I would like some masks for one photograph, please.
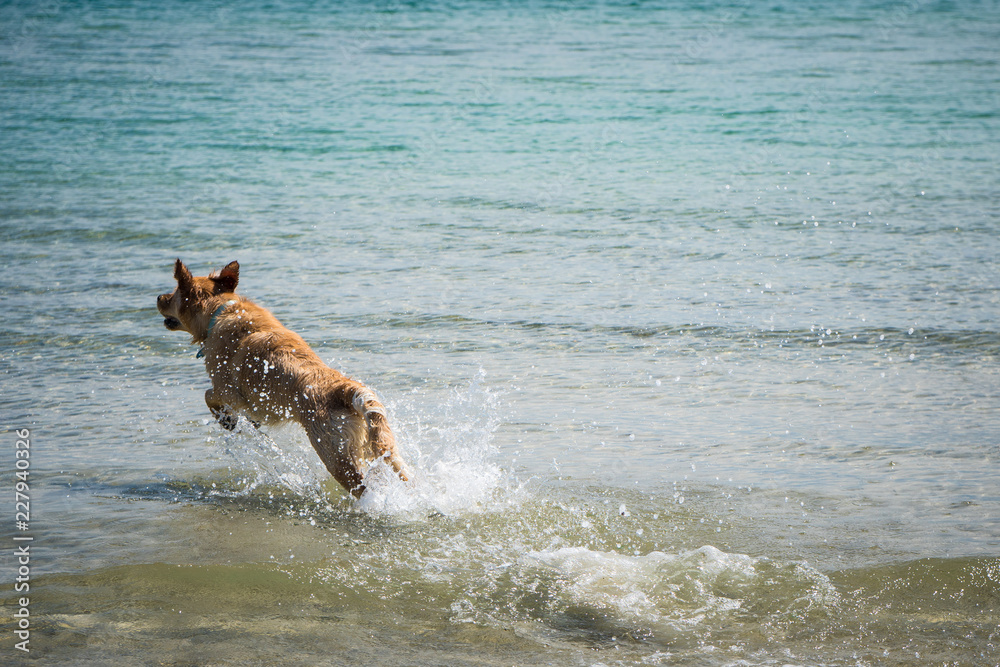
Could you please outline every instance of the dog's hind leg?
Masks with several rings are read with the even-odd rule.
[[[324,465],[337,482],[356,497],[360,497],[365,490],[362,471],[363,460],[358,457],[352,443],[361,437],[359,420],[349,413],[343,413],[326,420],[307,422],[304,426],[311,443]]]

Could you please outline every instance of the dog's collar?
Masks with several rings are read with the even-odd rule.
[[[239,302],[234,299],[232,299],[219,306],[211,316],[206,334],[206,340],[214,327],[217,319],[224,309],[231,305]],[[197,353],[196,358],[204,358],[204,349],[202,346]]]

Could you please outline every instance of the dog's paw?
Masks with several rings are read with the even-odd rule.
[[[238,414],[229,407],[223,407],[221,408],[211,408],[212,414],[223,429],[230,431],[236,431],[240,425],[240,419]],[[260,428],[261,423],[246,416],[245,421],[254,427],[255,430]]]
[[[226,413],[224,414],[220,414],[217,418],[219,424],[225,429],[229,431],[234,431],[238,424],[238,417],[235,415]]]
[[[238,424],[238,416],[227,410],[212,410],[213,415],[221,426],[228,431],[234,431]]]

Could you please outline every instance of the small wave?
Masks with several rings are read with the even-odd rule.
[[[528,553],[522,559],[555,571],[563,584],[562,595],[568,603],[595,607],[613,612],[621,619],[649,624],[667,624],[680,631],[711,616],[739,609],[742,604],[739,591],[751,584],[757,576],[754,558],[740,554],[729,554],[711,546],[674,555],[656,551],[642,556],[632,556],[611,552],[592,551],[583,547],[570,547],[549,551]]]
[[[791,623],[805,614],[826,613],[837,606],[841,598],[827,576],[805,563],[783,563],[736,553],[728,553],[709,545],[697,549],[673,554],[656,551],[637,556],[572,547],[530,552],[521,557],[521,565],[534,566],[555,579],[554,594],[558,607],[569,609],[591,609],[601,614],[609,614],[621,623],[648,627],[660,638],[677,638],[733,623],[742,615],[779,624]]]

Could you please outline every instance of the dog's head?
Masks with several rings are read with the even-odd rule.
[[[234,293],[238,282],[239,264],[235,261],[231,262],[219,272],[206,277],[194,277],[181,260],[177,258],[173,275],[177,281],[177,287],[172,293],[164,294],[157,297],[157,308],[164,317],[164,326],[171,331],[181,330],[190,333],[196,342],[205,338],[212,313],[221,301],[220,296]]]

